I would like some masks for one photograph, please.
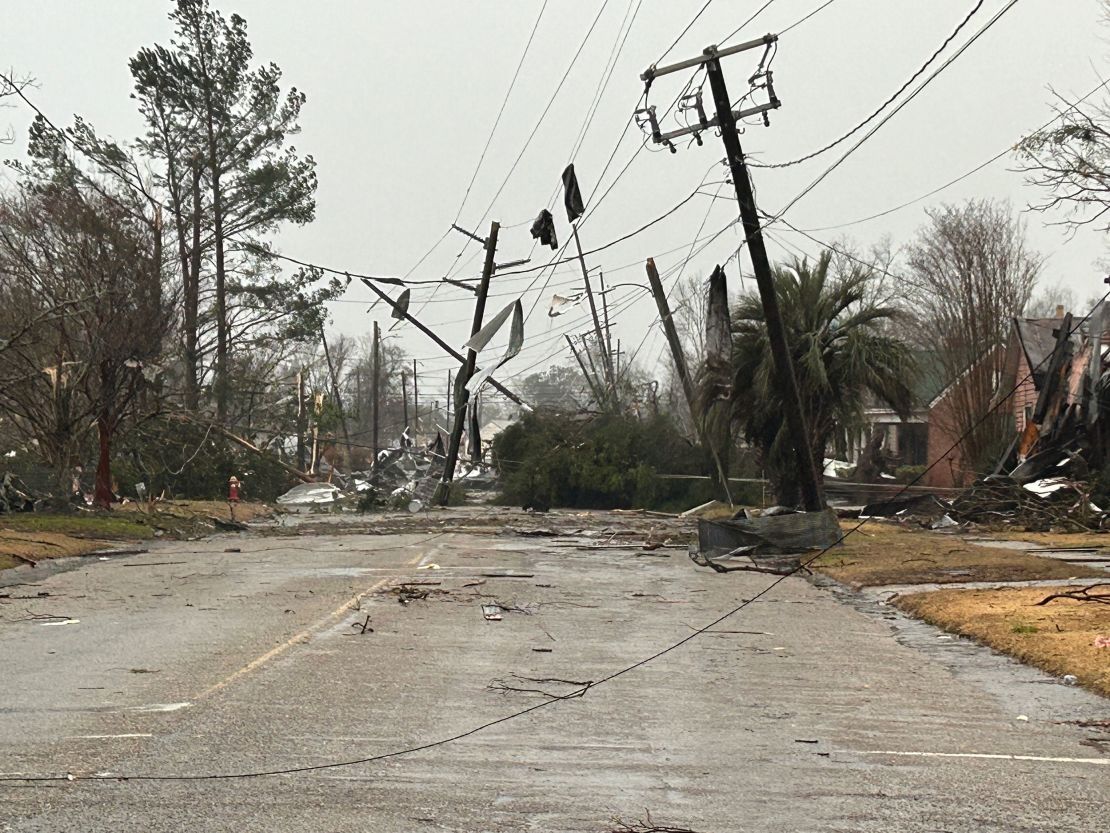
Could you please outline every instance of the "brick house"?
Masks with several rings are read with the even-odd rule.
[[[1047,378],[1049,359],[1056,345],[1056,333],[1064,322],[1064,308],[1058,306],[1056,316],[1047,318],[1014,318],[1009,342],[992,356],[984,357],[984,365],[971,369],[956,379],[948,379],[935,353],[923,350],[918,354],[919,374],[915,392],[918,405],[908,420],[903,421],[890,409],[880,406],[868,407],[864,413],[871,429],[884,432],[884,451],[906,466],[932,466],[921,481],[923,485],[946,488],[968,485],[978,473],[964,467],[956,440],[959,435],[954,417],[955,404],[970,376],[986,371],[992,389],[1000,395],[1011,394],[1001,408],[1012,415],[1014,431],[1019,435],[1025,432],[1033,415],[1038,396]],[[1071,337],[1073,357],[1068,374],[1066,404],[1073,404],[1082,394],[1083,378],[1089,363],[1093,343],[1084,324]],[[854,463],[867,439],[867,432],[849,442],[848,459]]]

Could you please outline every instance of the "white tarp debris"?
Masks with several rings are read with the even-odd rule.
[[[466,389],[471,393],[477,392],[493,373],[517,355],[522,348],[524,338],[522,305],[520,299],[508,305],[485,327],[467,342],[466,347],[478,351],[484,347],[511,314],[512,318],[510,326],[509,342],[505,353],[497,363],[486,367],[472,376],[467,382]]]
[[[830,458],[824,458],[824,467],[823,474],[827,477],[843,477],[847,472],[853,468],[853,464],[846,461],[838,460]]]
[[[277,503],[288,506],[303,506],[324,505],[334,503],[342,496],[341,490],[332,484],[324,483],[303,483],[296,486],[277,498]]]
[[[548,317],[556,317],[569,311],[569,307],[578,305],[584,296],[584,293],[577,293],[570,296],[563,296],[556,294],[552,296],[548,312]]]
[[[1069,481],[1067,478],[1059,477],[1054,478],[1044,478],[1024,484],[1023,488],[1034,493],[1041,497],[1045,497],[1055,492],[1068,487]]]

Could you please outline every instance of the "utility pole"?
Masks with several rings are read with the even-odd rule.
[[[296,414],[297,440],[296,452],[297,468],[303,471],[307,470],[305,463],[305,443],[306,423],[305,390],[303,368],[299,368],[296,375],[297,397],[297,410]]]
[[[607,300],[607,293],[603,270],[599,270],[600,293],[602,301],[602,307],[604,326],[606,345],[606,349],[612,350],[610,321]]]
[[[402,399],[403,417],[403,423],[406,430],[409,426],[409,420],[408,399],[406,377],[406,373],[404,369],[401,373]]]
[[[414,424],[414,434],[419,436],[420,430],[420,420],[419,411],[418,388],[417,359],[413,359],[413,366],[412,370],[413,376],[413,402]]]
[[[725,149],[764,314],[778,384],[782,393],[786,420],[797,460],[799,481],[804,507],[807,511],[821,511],[824,507],[822,489],[810,444],[809,437],[766,249],[762,234],[754,196],[736,126],[737,119],[760,114],[779,107],[780,103],[774,93],[770,72],[762,72],[762,63],[753,80],[761,75],[767,79],[768,103],[737,112],[733,111],[719,58],[762,46],[768,51],[777,40],[777,35],[770,35],[723,49],[712,46],[705,49],[702,56],[663,67],[650,67],[640,78],[649,83],[662,75],[701,65],[705,67],[712,93],[716,117],[707,121],[701,106],[701,96],[697,94],[699,122],[693,126],[664,134],[659,131],[653,111],[649,113],[653,141],[670,145],[671,138],[691,132],[701,145],[700,132],[718,126]]]
[[[454,422],[442,478],[434,499],[438,505],[445,506],[448,501],[450,485],[458,458],[462,434],[466,423],[467,407],[469,395],[466,385],[475,371],[477,356],[477,352],[472,348],[468,348],[465,363],[460,371],[459,388],[454,405]],[[471,332],[472,337],[481,330],[484,316],[484,310],[490,282],[495,266],[495,258],[499,229],[499,223],[495,221],[491,223],[489,235],[484,242],[485,254],[482,277],[478,287]]]
[[[587,369],[582,359],[569,335],[563,334],[571,350],[572,354],[576,360],[592,393],[600,405],[604,399],[603,393],[598,387],[593,376]]]
[[[680,381],[687,404],[696,425],[698,421],[694,412],[695,406],[695,391],[688,369],[686,360],[657,268],[652,257],[646,260],[646,270],[652,294],[656,302],[666,338],[670,347],[675,368]]]
[[[378,322],[374,320],[373,325],[372,360],[371,401],[372,426],[371,428],[373,457],[372,468],[376,469],[378,462],[379,444],[380,392],[380,331]]]
[[[453,379],[452,372],[448,369],[447,374],[446,405],[445,408],[445,422],[448,424],[454,424],[451,422],[452,414]]]
[[[608,348],[608,343],[603,336],[601,324],[598,313],[576,225],[572,224],[573,238],[575,242],[582,273],[595,333],[604,368],[607,386],[615,403],[616,398],[615,389],[615,379],[612,362],[612,357]]]
[[[329,372],[333,397],[339,417],[344,440],[346,446],[347,464],[350,468],[351,446],[347,420],[340,393],[337,374],[331,358],[329,348],[322,328],[320,334],[324,353]]]

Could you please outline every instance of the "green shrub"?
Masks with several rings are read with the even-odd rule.
[[[603,415],[588,417],[570,416],[541,411],[529,414],[500,433],[493,441],[493,457],[501,472],[501,502],[511,505],[533,504],[582,508],[623,508],[684,509],[720,496],[715,485],[708,480],[659,478],[659,474],[707,475],[712,469],[703,448],[690,443],[667,417],[659,416],[641,420],[626,416]]]

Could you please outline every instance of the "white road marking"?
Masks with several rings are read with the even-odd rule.
[[[1090,764],[1102,766],[1110,766],[1110,758],[1084,758],[982,753],[961,753],[918,751],[892,751],[871,750],[858,752],[857,754],[908,757],[963,758],[998,760],[1064,763],[1073,763]]]
[[[72,736],[67,737],[67,739],[119,739],[142,738],[149,738],[154,736],[150,733],[127,733],[125,734],[108,734],[94,735]]]
[[[172,712],[189,707],[193,704],[189,702],[180,702],[178,703],[152,704],[133,707],[129,710],[144,712]]]

